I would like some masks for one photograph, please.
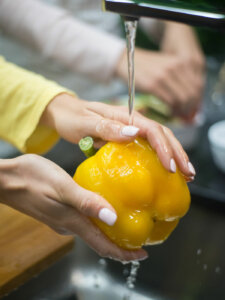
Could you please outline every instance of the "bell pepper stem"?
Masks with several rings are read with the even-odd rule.
[[[94,147],[94,143],[93,138],[88,136],[89,137],[82,138],[79,142],[79,146],[81,150],[85,155],[86,157],[90,157],[94,155],[97,151]]]

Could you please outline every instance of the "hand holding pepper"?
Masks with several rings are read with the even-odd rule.
[[[177,166],[186,178],[190,181],[196,175],[193,167],[189,160],[187,155],[178,141],[174,136],[171,130],[163,126],[156,122],[146,118],[135,111],[134,118],[134,126],[128,126],[129,122],[129,117],[127,107],[118,107],[97,102],[89,102],[78,99],[66,94],[61,94],[54,99],[47,107],[41,119],[41,123],[55,129],[61,137],[72,143],[78,143],[84,136],[91,136],[94,138],[96,147],[102,146],[106,141],[125,142],[133,140],[137,135],[147,140],[151,146],[156,152],[163,166],[170,172],[175,172]]]
[[[45,223],[60,233],[77,234],[101,255],[128,261],[136,259],[144,259],[147,254],[143,249],[134,251],[127,251],[120,248],[113,243],[102,233],[100,229],[91,222],[88,217],[98,218],[112,226],[116,220],[115,210],[104,198],[79,186],[68,174],[55,164],[45,159],[35,155],[25,155],[11,160],[0,160],[0,202],[19,210]],[[146,139],[156,151],[164,167],[170,172],[176,172],[176,164],[187,179],[191,180],[195,173],[186,154],[180,144],[168,129],[154,122],[143,117],[139,114],[135,114],[134,126],[128,126],[128,113],[126,108],[110,106],[96,102],[92,103],[80,100],[66,94],[61,94],[52,100],[42,116],[41,123],[56,130],[60,136],[73,143],[77,143],[83,137],[89,135],[94,136],[96,144],[100,145],[106,141],[128,142],[134,139],[138,134]]]

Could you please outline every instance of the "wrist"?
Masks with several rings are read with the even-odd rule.
[[[62,93],[53,98],[47,106],[45,110],[42,115],[41,119],[40,120],[40,124],[48,127],[52,129],[56,130],[56,123],[57,116],[58,116],[65,111],[70,104],[71,100],[74,102],[74,100],[79,100],[74,97],[66,93]]]
[[[6,193],[7,195],[7,191],[9,191],[13,185],[12,174],[15,173],[18,168],[18,163],[16,158],[14,159],[0,159],[0,203],[6,204],[7,200]]]

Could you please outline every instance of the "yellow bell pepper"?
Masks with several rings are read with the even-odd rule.
[[[190,194],[185,180],[179,170],[175,173],[168,172],[161,164],[155,152],[145,140],[138,138],[134,142],[126,143],[117,143],[109,142],[104,146],[93,156],[84,161],[77,169],[73,179],[84,188],[97,193],[104,197],[116,210],[118,218],[113,227],[109,226],[97,219],[92,218],[93,221],[106,235],[111,240],[119,246],[125,249],[138,249],[145,245],[149,245],[161,243],[167,238],[177,225],[180,218],[184,216],[188,210],[190,205]]]

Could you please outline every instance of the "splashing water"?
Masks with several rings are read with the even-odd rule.
[[[135,283],[137,278],[138,269],[140,268],[140,262],[136,261],[132,261],[131,263],[131,267],[129,276],[127,277],[126,284],[129,290],[125,295],[124,294],[123,300],[130,300],[132,293],[130,290],[131,290],[135,287]]]

